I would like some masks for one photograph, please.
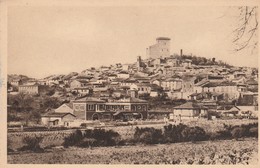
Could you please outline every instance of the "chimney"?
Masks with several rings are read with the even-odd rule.
[[[180,55],[182,58],[183,53],[182,48],[180,51]]]

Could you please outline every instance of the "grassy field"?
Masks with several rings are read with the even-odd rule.
[[[28,152],[14,153],[8,156],[8,163],[13,164],[27,164],[31,163],[36,164],[257,164],[258,160],[258,140],[253,138],[249,138],[239,141],[231,140],[213,141],[209,141],[194,143],[180,143],[159,145],[143,146],[139,146],[107,147],[99,147],[91,149],[89,148],[76,148],[74,147],[65,149],[61,148],[54,148],[47,150],[43,153],[34,153]]]
[[[41,144],[42,147],[53,146],[61,146],[64,141],[64,137],[65,137],[72,133],[75,130],[66,130],[64,131],[56,131],[34,132],[22,132],[8,133],[8,144],[9,148],[16,150],[24,145],[22,141],[23,138],[27,136],[35,136],[35,135],[44,137],[43,141]],[[254,123],[258,121],[256,120],[245,120],[234,119],[230,120],[207,120],[189,121],[185,121],[182,123],[186,124],[190,126],[197,126],[201,127],[207,132],[214,132],[223,129],[223,124],[235,125],[239,125],[243,124]],[[127,126],[105,127],[103,128],[107,129],[111,129],[117,132],[121,135],[122,139],[128,139],[133,138],[133,135],[136,127],[152,127],[156,128],[161,129],[166,125],[164,124],[147,124],[143,123],[142,125]]]

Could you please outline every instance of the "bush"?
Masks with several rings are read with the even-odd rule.
[[[63,145],[64,147],[75,146],[79,145],[81,141],[83,138],[82,132],[80,130],[76,130],[75,132],[71,134],[67,137],[64,138],[64,142]]]
[[[251,123],[246,125],[242,124],[241,127],[245,129],[245,131],[244,136],[247,137],[255,137],[255,134],[251,134],[250,131],[251,128],[257,128],[258,130],[258,123]]]
[[[258,138],[258,127],[253,127],[249,129],[249,133],[250,137],[253,137]]]
[[[184,142],[185,141],[189,141],[193,142],[206,140],[207,138],[207,137],[206,133],[204,129],[196,126],[197,127],[186,127],[181,133],[183,137]]]
[[[134,141],[137,142],[147,144],[155,144],[162,143],[163,141],[162,137],[163,137],[162,131],[161,129],[157,129],[150,127],[152,128],[145,127],[147,128],[138,128],[138,126],[135,130],[134,137]]]
[[[187,129],[187,126],[183,124],[180,124],[176,126],[177,125],[171,125],[171,124],[167,126],[164,126],[164,140],[166,143],[170,143],[181,142],[183,141],[183,137],[181,133],[186,127]]]
[[[17,116],[13,114],[9,114],[9,112],[7,116],[7,120],[8,122],[15,121],[22,121],[22,118]]]
[[[75,146],[84,147],[109,146],[113,146],[117,145],[122,144],[121,138],[119,134],[118,133],[111,130],[105,131],[107,130],[101,129],[96,129],[92,130],[86,130],[84,131],[76,130],[74,133],[67,137],[65,137],[64,143],[64,147]]]
[[[231,139],[232,137],[231,131],[229,130],[222,130],[217,132],[218,136],[215,137],[215,138],[224,140],[225,139]]]
[[[41,136],[37,136],[31,137],[27,136],[23,138],[23,143],[27,144],[21,148],[19,149],[23,151],[26,150],[30,150],[36,152],[41,152],[44,150],[40,147],[40,143],[43,141],[43,137]]]
[[[191,141],[195,142],[196,141],[200,141],[208,139],[208,137],[203,129],[199,127],[189,127],[183,124],[175,125],[171,125],[171,124],[167,126],[164,126],[164,131],[163,133],[161,129],[149,128],[139,128],[137,127],[134,134],[134,141],[137,142],[147,144],[169,143],[174,143],[178,142]]]
[[[118,143],[120,140],[120,135],[116,132],[112,130],[109,130],[107,131],[103,129],[93,129],[95,130],[90,130],[86,131],[85,137],[88,138],[94,138],[96,141],[95,146],[111,146],[118,145]]]
[[[232,129],[231,134],[232,134],[232,138],[235,138],[237,140],[240,138],[244,137],[245,133],[245,130],[247,129],[240,127],[234,127],[236,128]]]
[[[233,126],[224,124],[224,130],[218,131],[219,136],[215,137],[218,139],[229,139],[233,138],[238,139],[244,137],[258,137],[258,123],[251,123],[249,124],[243,124],[239,126],[237,125]]]
[[[220,132],[211,132],[213,133],[208,133],[209,140],[213,140],[212,141],[216,140],[221,139],[221,135],[222,136]]]

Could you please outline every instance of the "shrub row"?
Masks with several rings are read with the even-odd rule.
[[[224,124],[224,129],[215,133],[213,133],[210,135],[210,139],[212,140],[219,139],[234,139],[238,140],[240,138],[249,137],[253,137],[258,138],[258,123],[251,123],[247,124],[243,124],[239,126],[237,125],[233,126]]]
[[[189,127],[183,124],[175,125],[171,125],[164,126],[164,129],[156,129],[152,127],[148,127],[142,128],[136,127],[133,139],[127,140],[134,143],[153,144],[173,143],[180,142],[192,142],[208,140],[229,139],[237,139],[247,137],[254,137],[258,138],[258,123],[251,124],[236,126],[224,125],[224,129],[220,131],[212,133],[206,133],[204,129],[200,127]],[[124,145],[127,142],[122,140],[119,133],[112,130],[98,129],[91,130],[77,130],[73,133],[66,137],[65,137],[63,145],[65,147],[73,146],[84,147],[112,146]],[[36,136],[30,137],[28,136],[23,139],[24,144],[26,145],[19,149],[22,150],[30,150],[35,152],[39,152],[43,150],[40,146],[41,141],[42,143],[43,137],[41,136]]]
[[[86,131],[77,130],[69,136],[67,137],[65,137],[63,145],[65,147],[73,146],[84,147],[88,147],[107,146],[111,146],[120,145],[121,141],[122,142],[119,134],[118,133],[111,130],[97,129],[93,129],[95,130],[84,130]]]
[[[175,125],[171,125],[164,126],[164,130],[152,128],[139,128],[137,127],[134,134],[134,142],[136,143],[153,144],[165,143],[188,142],[192,142],[208,140],[234,139],[238,140],[238,139],[246,137],[253,137],[258,138],[258,123],[252,123],[254,124],[250,124],[237,126],[224,125],[224,129],[223,130],[212,133],[206,133],[204,129],[200,127],[194,126],[196,127],[187,127],[189,126],[183,124]]]
[[[207,140],[207,136],[205,131],[202,128],[198,127],[189,127],[183,124],[175,125],[171,125],[171,124],[167,126],[164,126],[164,130],[151,128],[136,128],[134,136],[134,141],[137,143],[152,144],[165,143],[169,143],[184,142],[191,141],[191,142]]]

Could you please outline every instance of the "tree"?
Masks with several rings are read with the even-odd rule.
[[[31,112],[30,117],[31,118],[35,119],[36,120],[37,124],[39,124],[41,119],[41,113],[37,110],[35,110]]]
[[[43,106],[42,104],[43,108],[43,109],[54,108],[58,108],[61,104],[59,100],[57,99],[59,98],[51,97],[45,97],[43,101]]]
[[[238,7],[239,16],[238,17],[238,22],[237,26],[233,32],[234,33],[234,37],[233,42],[235,46],[236,46],[235,51],[239,51],[244,49],[247,48],[251,48],[253,52],[256,48],[257,50],[258,42],[257,32],[258,30],[258,22],[257,13],[258,7],[254,6],[253,7],[245,6],[241,6],[243,7]]]
[[[13,111],[17,113],[16,114],[19,112],[27,112],[31,111],[34,107],[34,103],[35,103],[33,98],[29,95],[27,95],[23,93],[19,93],[18,95],[13,96],[9,96],[8,99],[8,104],[11,105]]]

